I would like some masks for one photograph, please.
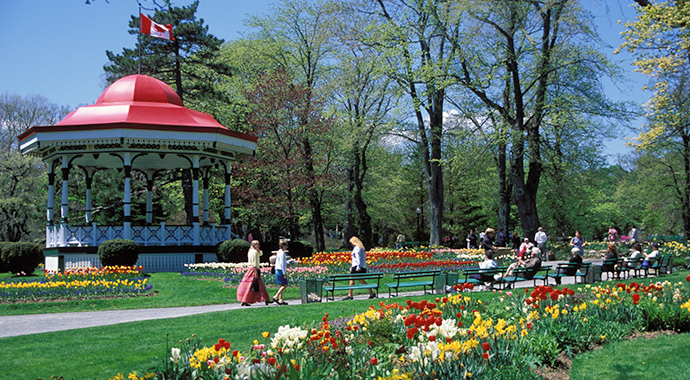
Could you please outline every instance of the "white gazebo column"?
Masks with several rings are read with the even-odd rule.
[[[209,226],[209,175],[210,171],[208,167],[201,170],[202,174],[203,188],[203,214],[202,221],[204,226]]]
[[[92,221],[92,189],[91,191],[92,185],[93,175],[95,172],[95,168],[89,167],[84,169],[85,174],[86,178],[86,183],[85,206],[85,223],[89,225]]]
[[[131,184],[131,153],[125,152],[123,156],[124,166],[124,214],[123,239],[131,239]]]
[[[193,245],[199,245],[200,238],[199,219],[199,165],[200,157],[196,155],[192,157],[192,172],[193,184],[192,205],[192,209],[193,213],[192,217],[193,227]]]
[[[54,170],[55,166],[52,161],[48,163],[48,193],[46,218],[46,246],[51,248],[54,241],[52,238],[55,230],[53,224],[54,209],[55,178],[55,174]]]
[[[222,224],[226,226],[226,240],[231,240],[231,231],[230,227],[231,221],[231,193],[230,189],[231,167],[231,162],[229,161],[224,162],[226,172],[224,177],[225,181],[225,197],[224,216]]]
[[[68,224],[68,188],[69,166],[69,157],[65,155],[62,158],[62,179],[61,214],[61,224]]]
[[[154,172],[153,170],[146,170],[147,180],[147,189],[146,212],[146,224],[151,226],[152,220],[152,206],[153,186],[154,182],[153,178]]]

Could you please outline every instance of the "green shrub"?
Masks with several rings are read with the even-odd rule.
[[[246,262],[248,258],[247,254],[250,248],[250,244],[248,241],[240,239],[234,239],[232,240],[227,240],[220,244],[218,248],[217,254],[217,258],[219,262],[235,263]]]
[[[4,247],[9,245],[13,243],[10,242],[0,241],[0,273],[3,273],[8,271],[6,267],[2,258],[2,251]]]
[[[137,243],[132,240],[124,239],[113,239],[100,244],[98,248],[98,255],[102,265],[105,266],[132,266],[136,264],[138,258],[139,250]]]
[[[7,243],[3,244],[1,254],[0,254],[2,263],[3,261],[4,270],[12,273],[24,275],[31,275],[44,260],[44,256],[42,250],[37,244],[25,242],[18,242],[16,243]]]

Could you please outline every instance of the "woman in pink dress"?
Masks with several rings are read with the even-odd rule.
[[[618,231],[612,226],[610,226],[608,232],[608,236],[610,244],[611,243],[616,243],[618,236]]]
[[[251,242],[251,247],[248,252],[248,261],[250,266],[240,283],[237,290],[237,300],[240,301],[242,306],[251,306],[251,304],[258,302],[263,301],[268,305],[270,302],[269,296],[261,278],[261,273],[259,267],[261,253],[260,248],[260,242],[255,240]]]

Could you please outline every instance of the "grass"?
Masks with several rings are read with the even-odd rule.
[[[233,343],[233,348],[243,350],[249,347],[254,339],[262,340],[261,331],[275,332],[283,324],[299,325],[321,321],[324,313],[328,313],[330,320],[363,312],[371,305],[377,305],[381,300],[358,300],[358,301],[318,303],[277,308],[248,308],[169,319],[126,323],[116,325],[5,338],[0,339],[0,347],[7,348],[0,351],[0,379],[27,378],[48,378],[52,375],[62,376],[66,379],[109,379],[121,372],[126,375],[135,369],[140,373],[150,367],[162,364],[169,354],[168,347],[195,334],[201,339],[204,345],[211,345],[221,337]],[[234,289],[224,288],[221,281],[199,280],[173,273],[158,273],[152,275],[150,280],[158,294],[154,297],[27,304],[0,304],[0,314],[7,315],[60,312],[183,306],[236,302]],[[474,292],[471,296],[486,302],[499,294],[489,292]],[[404,301],[409,298],[433,300],[436,296],[385,298],[386,302]],[[681,272],[658,280],[682,281],[688,272]],[[296,299],[299,295],[298,287],[290,286],[285,298]],[[270,289],[268,294],[273,295],[276,289]],[[641,281],[634,279],[619,282]]]
[[[571,380],[591,380],[610,379],[643,380],[655,378],[669,380],[682,380],[687,379],[690,369],[690,334],[681,334],[672,336],[662,336],[652,339],[640,339],[616,342],[607,345],[601,349],[585,353],[575,357],[570,373]]]
[[[222,280],[206,280],[193,276],[183,276],[178,273],[151,273],[148,284],[152,284],[155,295],[149,296],[112,299],[102,299],[59,301],[32,303],[12,303],[0,304],[0,316],[55,313],[110,310],[157,308],[210,305],[215,304],[238,303],[236,296],[236,288],[227,287]],[[284,300],[300,300],[300,294],[299,284],[291,282],[289,287],[284,291]],[[387,289],[383,284],[387,282],[392,282],[392,275],[386,275],[381,279],[380,296],[387,295]],[[267,288],[270,297],[274,296],[278,287],[270,284]],[[404,291],[422,290],[422,287],[404,288]],[[345,296],[346,292],[336,293],[336,298]],[[0,276],[0,280],[10,276],[5,274]]]
[[[376,305],[381,300],[358,300],[345,302],[316,303],[276,308],[249,308],[168,319],[126,323],[116,325],[46,333],[0,339],[0,346],[8,348],[0,351],[0,379],[15,379],[19,373],[25,379],[48,378],[52,375],[62,376],[66,379],[109,379],[121,372],[126,376],[131,371],[136,370],[141,374],[145,369],[161,364],[169,355],[168,347],[195,334],[201,339],[203,344],[209,346],[223,338],[232,343],[232,348],[244,351],[257,339],[264,343],[269,341],[261,336],[263,331],[276,332],[279,326],[287,324],[298,325],[315,321],[320,322],[326,312],[330,320],[363,312],[371,305]],[[436,296],[400,297],[401,301],[409,299],[432,299]],[[494,296],[490,292],[476,295],[487,300]]]

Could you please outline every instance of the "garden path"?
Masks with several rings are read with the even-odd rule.
[[[242,309],[239,303],[231,304],[220,304],[200,306],[164,308],[101,311],[22,315],[12,316],[0,316],[0,338],[83,328],[110,325],[138,321],[172,318],[221,311]],[[532,280],[516,283],[516,288],[532,287]],[[421,291],[400,293],[399,297],[422,295]],[[573,284],[573,278],[567,276],[563,281],[563,285]],[[262,303],[257,303],[251,307],[280,307],[273,304],[267,306]],[[291,306],[300,304],[300,300],[287,300]],[[355,296],[355,299],[367,299],[367,295]],[[552,261],[545,264],[555,266],[557,262]]]

